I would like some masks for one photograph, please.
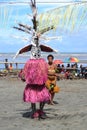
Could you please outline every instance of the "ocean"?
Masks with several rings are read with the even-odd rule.
[[[25,62],[29,59],[30,59],[30,53],[25,53],[20,55],[19,54],[17,58],[13,59],[13,58],[15,55],[15,53],[0,53],[0,65],[0,69],[4,69],[4,64],[2,63],[1,62],[5,62],[5,59],[8,59],[8,62],[12,62],[13,64],[13,68],[17,67],[16,66],[15,62],[16,63],[19,63],[18,66],[19,69],[23,68]],[[50,54],[54,55],[55,60],[56,59],[59,59],[63,61],[65,66],[66,66],[67,63],[65,63],[65,59],[69,57],[75,57],[79,59],[79,61],[78,65],[83,64],[83,66],[87,66],[87,53],[66,53],[62,52],[64,53],[42,53],[42,57],[46,59],[47,61],[47,56]]]

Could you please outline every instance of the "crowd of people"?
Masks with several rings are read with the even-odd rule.
[[[60,75],[57,75],[57,79],[73,79],[73,77],[84,78],[86,79],[87,77],[87,67],[85,67],[81,64],[79,67],[77,63],[67,63],[66,67],[64,64],[57,64],[55,70],[56,68],[56,72]],[[12,71],[14,70],[13,64],[11,63],[8,64],[8,59],[5,59],[5,70]],[[16,67],[17,70],[18,68],[18,63],[15,63]],[[52,59],[52,63],[54,59],[54,58],[53,56]],[[49,62],[49,58],[47,58],[48,60]]]
[[[57,71],[61,76],[62,74],[62,78],[69,79],[73,79],[74,77],[81,78],[87,78],[87,67],[83,67],[82,63],[79,67],[77,63],[71,64],[71,66],[69,62],[66,66],[65,68],[64,64],[60,65],[59,63],[57,66]]]

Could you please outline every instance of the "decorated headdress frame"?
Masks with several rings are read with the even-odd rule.
[[[39,31],[41,32],[37,31],[37,27],[39,26],[39,23],[37,19],[37,12],[36,1],[35,0],[31,0],[30,4],[32,11],[32,15],[33,15],[32,19],[33,27],[23,24],[19,23],[17,28],[15,25],[13,28],[19,30],[19,31],[23,31],[24,32],[32,35],[32,39],[31,44],[28,45],[22,48],[17,52],[15,57],[19,54],[21,54],[28,51],[31,51],[31,57],[34,58],[40,58],[41,54],[41,51],[46,52],[54,52],[55,50],[48,46],[40,44],[39,41],[39,37],[40,39],[41,35],[50,30],[54,29],[54,27],[52,26],[45,28],[44,28],[41,30]]]

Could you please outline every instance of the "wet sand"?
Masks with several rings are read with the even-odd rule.
[[[83,79],[77,80],[61,80],[57,82],[60,87],[61,90],[60,93],[56,94],[54,100],[59,104],[51,105],[46,104],[44,110],[47,114],[48,118],[44,120],[32,119],[31,120],[28,116],[30,111],[30,104],[26,103],[25,104],[22,100],[23,91],[25,86],[25,83],[21,81],[16,78],[12,78],[6,77],[8,78],[1,78],[0,76],[0,130],[87,130],[87,80]],[[37,106],[38,108],[38,103]]]

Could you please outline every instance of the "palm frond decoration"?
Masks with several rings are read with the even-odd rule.
[[[39,24],[38,31],[42,30],[45,27],[51,26],[53,25],[56,29],[60,28],[65,31],[65,30],[69,30],[67,31],[72,32],[74,30],[79,30],[80,26],[83,26],[86,22],[87,24],[87,1],[86,3],[84,2],[79,2],[81,3],[76,3],[68,5],[54,9],[40,14],[39,13],[37,17]]]

